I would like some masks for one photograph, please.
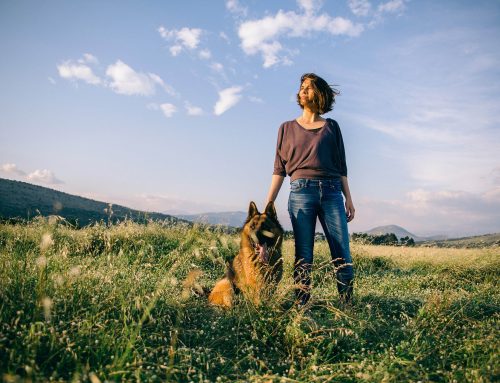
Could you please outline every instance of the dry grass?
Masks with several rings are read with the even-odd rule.
[[[109,227],[101,225],[80,230],[41,220],[28,225],[1,225],[0,231],[0,374],[4,381],[42,380],[81,381],[130,380],[196,382],[418,382],[491,382],[499,380],[500,293],[498,288],[499,256],[494,249],[467,250],[353,245],[352,250],[356,270],[355,301],[353,307],[339,306],[333,269],[326,242],[317,242],[315,250],[313,305],[309,312],[296,311],[292,306],[293,292],[292,273],[294,244],[289,240],[284,242],[285,273],[283,281],[273,296],[259,309],[241,300],[232,311],[222,311],[207,305],[206,299],[197,297],[191,292],[210,287],[224,274],[225,261],[238,253],[238,237],[202,229],[157,224],[139,225],[128,222]]]

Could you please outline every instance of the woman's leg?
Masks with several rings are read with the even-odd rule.
[[[319,219],[324,231],[329,245],[332,258],[336,269],[337,285],[341,301],[348,302],[352,299],[354,272],[349,244],[349,237],[345,210],[340,183],[335,182],[321,189],[321,200],[319,214]]]
[[[294,281],[297,286],[296,291],[296,296],[300,304],[306,304],[310,297],[311,274],[313,259],[314,238],[318,206],[318,197],[317,188],[301,185],[297,186],[292,183],[288,204],[288,208],[293,229],[295,242],[295,252]]]

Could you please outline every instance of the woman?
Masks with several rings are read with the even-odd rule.
[[[348,184],[346,162],[343,141],[339,126],[335,120],[322,118],[321,115],[332,110],[338,92],[330,87],[325,80],[313,73],[306,73],[301,78],[297,101],[303,110],[302,115],[294,120],[285,122],[279,128],[273,176],[266,202],[275,201],[286,174],[291,177],[288,207],[295,239],[295,256],[294,277],[297,288],[296,293],[298,307],[303,307],[310,299],[311,272],[313,260],[313,251],[316,221],[318,217],[325,233],[336,270],[337,286],[342,303],[350,303],[352,298],[354,274],[349,246],[347,222],[353,221],[355,211]],[[343,203],[342,192],[345,198],[345,208]]]

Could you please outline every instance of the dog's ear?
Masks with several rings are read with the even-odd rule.
[[[277,219],[277,215],[275,207],[273,201],[269,201],[265,209],[265,214],[275,219]]]
[[[258,214],[260,214],[255,203],[252,200],[249,205],[249,207],[247,221],[254,216]]]

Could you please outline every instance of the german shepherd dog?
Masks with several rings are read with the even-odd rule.
[[[249,206],[248,216],[243,226],[241,234],[240,251],[227,265],[227,269],[225,277],[216,283],[208,298],[211,304],[226,308],[231,308],[234,302],[235,294],[241,292],[243,296],[257,306],[261,303],[261,299],[282,279],[283,263],[281,250],[284,231],[278,220],[274,204],[271,200],[267,205],[263,214],[258,211],[256,204],[252,201]]]

